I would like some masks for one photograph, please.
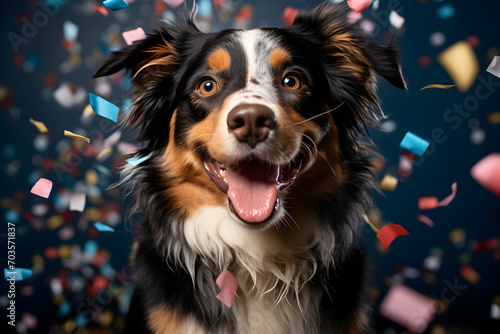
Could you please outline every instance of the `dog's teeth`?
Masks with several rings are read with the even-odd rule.
[[[227,170],[224,168],[225,169],[221,168],[219,172],[220,176],[224,179],[226,179],[227,175]]]

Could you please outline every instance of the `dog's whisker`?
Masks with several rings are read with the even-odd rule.
[[[293,126],[305,123],[319,117],[332,112],[337,109],[341,107],[345,102],[344,100],[343,102],[334,108],[327,111],[326,111],[314,116],[302,121],[295,123],[292,124],[287,127],[293,127]]]

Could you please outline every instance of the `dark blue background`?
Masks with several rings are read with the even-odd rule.
[[[368,225],[363,239],[373,263],[374,290],[380,293],[379,302],[387,291],[387,280],[397,272],[400,265],[416,268],[424,274],[423,261],[435,247],[439,248],[444,255],[441,268],[435,272],[435,282],[429,285],[421,277],[405,280],[405,284],[426,295],[441,299],[446,280],[453,282],[456,278],[468,287],[434,321],[430,328],[442,323],[451,333],[493,333],[498,323],[489,319],[490,307],[494,297],[500,294],[500,262],[493,260],[493,250],[475,254],[470,251],[474,241],[500,237],[500,199],[483,188],[470,177],[470,167],[489,153],[500,151],[500,125],[486,122],[486,114],[500,110],[499,83],[489,98],[480,102],[479,108],[455,130],[443,120],[444,112],[474,93],[479,81],[467,92],[461,93],[456,89],[419,91],[422,86],[435,83],[449,84],[453,81],[435,59],[446,47],[475,34],[481,43],[475,50],[480,66],[479,76],[485,79],[492,76],[486,71],[491,59],[487,56],[492,47],[500,47],[499,27],[500,1],[408,1],[400,0],[395,8],[406,20],[405,26],[397,32],[387,23],[377,21],[371,7],[362,13],[374,22],[380,33],[373,37],[380,42],[387,42],[396,32],[396,43],[402,51],[403,72],[408,81],[410,91],[400,91],[381,80],[379,88],[383,109],[398,126],[392,134],[370,131],[378,150],[387,160],[387,171],[396,171],[399,157],[398,145],[407,130],[430,140],[433,129],[442,128],[448,139],[443,143],[436,144],[433,153],[425,155],[409,180],[402,180],[395,192],[386,192],[385,197],[377,195],[377,201],[386,221],[401,224],[411,235],[395,240],[388,252],[380,252],[376,246],[379,242]],[[14,63],[15,53],[7,37],[9,32],[21,34],[23,14],[28,18],[41,9],[37,1],[2,1],[1,18],[0,86],[8,87],[9,97],[2,102],[0,110],[2,163],[0,194],[2,198],[1,267],[6,265],[6,198],[20,202],[24,212],[29,212],[34,204],[48,201],[29,194],[30,189],[39,176],[54,180],[53,194],[59,188],[72,188],[76,180],[82,180],[87,169],[93,166],[94,158],[80,154],[79,173],[72,178],[66,173],[60,181],[53,170],[43,171],[31,162],[36,154],[57,161],[56,144],[64,140],[63,130],[96,129],[106,137],[112,133],[111,123],[95,117],[90,126],[81,125],[79,119],[85,103],[69,110],[62,108],[50,96],[50,88],[44,87],[44,77],[51,72],[56,75],[56,89],[64,80],[83,86],[87,91],[96,92],[91,77],[100,61],[84,63],[96,49],[107,50],[110,45],[106,32],[112,22],[118,25],[120,33],[141,26],[147,31],[156,25],[159,18],[152,10],[153,0],[136,0],[129,8],[105,17],[100,14],[84,15],[78,7],[86,1],[71,0],[25,44],[20,45],[18,57],[39,57],[39,63],[30,73]],[[65,324],[76,316],[76,305],[84,296],[66,296],[74,307],[68,315],[59,318],[49,287],[51,277],[68,275],[59,260],[46,260],[45,270],[28,281],[18,282],[17,288],[32,284],[36,292],[27,298],[17,297],[17,316],[27,312],[38,317],[39,328],[33,332],[47,332],[50,323],[54,333],[64,332],[59,325]],[[83,245],[91,235],[78,231],[72,240],[63,242],[57,237],[57,230],[34,231],[25,215],[17,222],[18,235],[16,242],[18,267],[30,268],[32,254],[42,254],[47,247],[71,243]],[[244,2],[253,5],[254,15],[249,27],[282,26],[281,15],[287,5],[302,9],[312,9],[320,1],[251,0]],[[111,254],[110,262],[115,269],[125,268],[132,239],[122,219],[114,234],[96,236],[97,243]],[[59,72],[60,64],[68,59],[68,52],[62,45],[62,26],[67,19],[80,26],[78,41],[82,47],[83,65],[66,74]],[[450,206],[423,213],[434,219],[436,225],[433,229],[415,220],[418,214],[417,199],[422,196],[436,196],[441,199],[450,194],[450,186],[455,180],[458,184],[458,195]],[[30,117],[45,123],[50,131],[50,146],[42,153],[35,151],[33,141],[38,132],[28,121]],[[464,253],[471,253],[471,266],[482,276],[478,284],[470,284],[459,275],[460,262],[459,256]],[[470,141],[471,129],[467,122],[474,117],[486,134],[485,141],[477,146]],[[123,202],[122,196],[107,192],[99,203],[86,203],[101,210]],[[467,233],[466,244],[458,249],[448,239],[449,231],[462,227]],[[402,328],[377,315],[376,320],[377,332],[401,332]],[[448,3],[455,7],[455,14],[450,19],[439,19],[436,14],[437,9]],[[127,95],[126,90],[112,84],[113,92],[111,101],[121,106]],[[435,47],[429,43],[429,35],[439,30],[447,37],[443,46]],[[432,58],[432,65],[424,70],[418,65],[418,58],[425,54]],[[15,176],[8,175],[5,170],[15,159],[22,164]],[[65,224],[76,225],[83,214],[76,212]],[[381,0],[377,13],[386,11],[392,1]],[[215,29],[232,26],[233,19],[225,23],[215,21]],[[108,184],[99,186],[103,190],[118,179],[116,174],[106,179]],[[116,154],[103,164],[109,167],[120,157]],[[118,314],[115,303],[105,306]],[[51,207],[48,214],[39,218],[42,222],[55,210]],[[12,108],[19,108],[20,115],[14,118]],[[4,296],[8,285],[2,285],[0,296]],[[98,328],[99,324],[91,323],[89,327]]]

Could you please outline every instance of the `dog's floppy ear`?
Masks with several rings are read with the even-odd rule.
[[[358,78],[368,78],[366,70],[367,68],[377,73],[397,88],[406,89],[406,84],[402,73],[397,50],[391,46],[384,46],[375,42],[363,32],[355,28],[345,20],[343,13],[347,8],[347,6],[334,6],[326,2],[317,7],[312,11],[308,13],[299,13],[294,22],[293,26],[312,35],[313,39],[317,40],[322,46],[322,53],[331,59],[329,60],[351,72],[351,74]]]
[[[174,74],[178,59],[176,49],[172,42],[176,36],[169,30],[159,30],[149,36],[145,39],[137,42],[122,49],[111,53],[94,75],[93,78],[111,75],[124,69],[130,71],[136,88],[145,88],[154,75]]]

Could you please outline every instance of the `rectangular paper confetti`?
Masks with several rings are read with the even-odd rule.
[[[137,27],[139,28],[121,33],[127,45],[131,45],[135,41],[146,39],[147,37],[144,31],[141,27]]]
[[[372,1],[370,0],[347,0],[347,3],[349,7],[357,13],[361,12],[362,11],[371,5]]]
[[[95,221],[94,226],[99,232],[115,232],[115,229],[109,226],[99,222],[96,222]]]
[[[405,134],[405,135],[403,139],[400,144],[400,148],[420,157],[425,153],[430,144],[429,142],[421,138],[413,133],[409,131]]]
[[[30,122],[38,129],[40,133],[46,133],[49,131],[43,122],[36,121],[31,118],[30,117]]]
[[[404,285],[395,285],[390,288],[379,308],[380,313],[385,317],[395,322],[413,332],[420,333],[424,331],[436,313],[435,303],[431,299]]]
[[[420,214],[421,215],[417,215],[417,220],[418,220],[423,223],[429,226],[430,227],[434,227],[435,225],[435,223],[428,217],[424,215]]]
[[[79,32],[79,28],[77,25],[70,21],[65,21],[63,25],[63,34],[65,39],[71,41],[75,41],[77,38]]]
[[[103,4],[111,10],[113,11],[117,11],[128,7],[130,6],[123,0],[108,0],[103,2]]]
[[[73,193],[69,195],[69,207],[70,211],[76,211],[83,212],[85,207],[86,199],[86,194],[84,193]]]
[[[398,237],[403,235],[407,235],[410,233],[404,229],[401,225],[395,224],[389,224],[384,226],[383,226],[377,234],[377,238],[380,240],[384,247],[385,248],[387,249],[394,240]]]
[[[454,199],[456,195],[457,191],[457,184],[455,181],[452,185],[452,193],[448,196],[442,200],[440,201],[435,197],[423,197],[419,198],[418,202],[418,206],[420,210],[427,210],[434,209],[438,207],[444,207],[449,205]]]
[[[9,280],[13,279],[16,281],[20,281],[25,280],[30,278],[34,275],[33,274],[31,269],[23,268],[15,268],[11,270],[9,269],[4,269],[4,278],[5,280]]]
[[[127,163],[131,164],[136,166],[140,164],[146,160],[147,160],[149,156],[145,156],[140,158],[134,157],[127,159],[126,160]]]
[[[120,108],[117,106],[106,100],[101,97],[91,93],[89,93],[90,104],[94,112],[99,115],[103,117],[107,118],[116,123],[117,121]]]
[[[380,183],[380,187],[382,190],[393,191],[395,190],[398,184],[398,179],[392,175],[386,173]]]
[[[79,135],[76,134],[71,132],[71,131],[64,130],[64,136],[75,139],[80,140],[87,141],[85,142],[90,143],[90,139],[86,137]]]
[[[487,67],[487,72],[488,72],[495,76],[500,78],[500,56],[494,56],[488,68]]]
[[[238,286],[237,280],[235,278],[228,270],[224,270],[218,278],[217,277],[216,283],[221,290],[221,292],[216,297],[225,304],[229,308],[230,308],[234,299]]]
[[[40,178],[35,184],[32,188],[30,192],[36,195],[44,198],[48,198],[50,194],[53,185],[52,181],[49,180],[44,178]]]

